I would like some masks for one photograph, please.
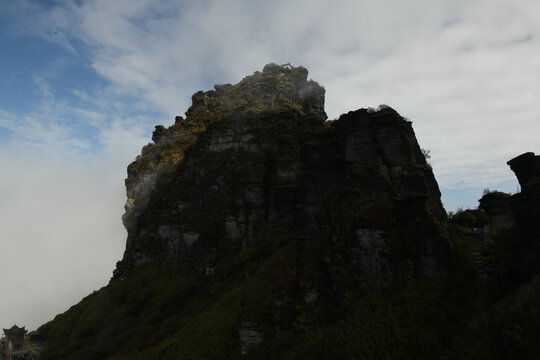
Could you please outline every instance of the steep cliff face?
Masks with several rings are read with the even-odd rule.
[[[389,107],[376,111],[360,110],[346,114],[333,122],[325,122],[324,89],[312,81],[307,81],[307,70],[289,66],[267,65],[262,72],[247,77],[238,84],[217,86],[215,91],[196,93],[185,119],[180,118],[168,129],[158,127],[153,136],[155,143],[145,146],[141,156],[128,168],[126,213],[123,218],[129,233],[125,257],[118,266],[116,276],[122,276],[131,269],[155,258],[178,258],[187,254],[208,254],[257,244],[270,228],[283,228],[295,238],[307,240],[327,233],[328,240],[337,237],[346,243],[346,256],[358,269],[357,275],[378,289],[411,270],[419,276],[432,278],[442,275],[446,271],[449,248],[445,225],[446,215],[441,204],[437,183],[419,148],[410,123]],[[400,251],[399,261],[390,259]],[[405,269],[404,258],[408,262],[409,270]]]
[[[91,295],[41,329],[49,341],[43,359],[117,358],[143,359],[288,358],[353,358],[360,352],[371,358],[385,358],[397,355],[430,359],[440,349],[443,329],[430,314],[443,296],[435,280],[446,278],[451,250],[438,186],[416,140],[411,123],[387,106],[350,112],[333,121],[326,121],[323,87],[307,79],[307,69],[272,64],[234,85],[215,85],[215,90],[193,94],[193,106],[168,129],[157,125],[152,141],[128,168],[126,213],[123,218],[128,234],[126,250],[108,286]],[[398,333],[387,333],[388,326]]]
[[[507,162],[507,163],[515,173],[521,187],[521,192],[512,196],[510,203],[518,226],[527,240],[538,248],[540,248],[540,157],[531,152],[528,152],[521,155]]]
[[[304,67],[295,68],[289,65],[280,66],[273,64],[265,65],[262,73],[258,72],[245,78],[234,86],[229,84],[217,85],[213,91],[195,93],[192,97],[193,104],[186,113],[186,119],[177,116],[174,125],[167,129],[158,125],[152,137],[154,144],[149,144],[143,148],[142,154],[128,167],[128,176],[126,180],[127,198],[123,220],[128,231],[135,227],[139,213],[145,209],[158,178],[175,170],[182,161],[187,150],[197,143],[199,136],[206,132],[207,127],[215,122],[221,122],[234,116],[255,119],[262,113],[271,112],[290,112],[325,120],[324,103],[324,89],[315,82],[307,80],[307,71]],[[209,151],[224,150],[228,147],[240,146],[247,141],[250,134],[237,127],[228,129],[228,134],[220,134],[221,138],[213,141],[225,141],[214,146]],[[242,138],[236,138],[244,132],[247,134]],[[226,136],[237,136],[230,139]]]
[[[491,284],[494,299],[501,298],[520,286],[522,286],[540,273],[540,157],[529,151],[506,162],[514,172],[521,187],[521,192],[512,195],[498,192],[489,192],[480,199],[480,207],[489,217],[491,221],[489,239],[492,244],[487,250],[491,251],[492,265],[495,269]]]

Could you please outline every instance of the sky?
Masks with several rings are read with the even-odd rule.
[[[3,254],[0,270],[4,282],[0,299],[0,326],[7,328],[14,324],[34,329],[61,313],[85,296],[107,284],[117,261],[121,260],[127,235],[120,221],[125,200],[126,167],[150,140],[155,124],[170,125],[189,108],[193,92],[212,89],[215,83],[235,83],[272,62],[307,67],[310,77],[326,88],[326,110],[331,120],[350,110],[387,104],[412,121],[421,148],[430,150],[432,165],[446,209],[475,208],[484,188],[516,193],[519,185],[505,162],[526,151],[540,152],[537,121],[540,117],[540,2],[533,0],[372,0],[273,0],[49,0],[0,0],[0,250]]]

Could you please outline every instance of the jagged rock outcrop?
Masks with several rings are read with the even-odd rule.
[[[307,80],[307,69],[267,64],[263,72],[247,77],[236,85],[219,85],[214,91],[196,93],[185,119],[180,118],[168,129],[158,126],[153,136],[154,144],[147,145],[136,161],[129,166],[126,184],[128,197],[124,219],[128,233],[126,253],[117,270],[117,276],[156,257],[174,257],[228,250],[236,246],[242,248],[261,241],[268,228],[284,228],[296,238],[309,239],[327,233],[346,242],[346,257],[357,269],[358,277],[377,289],[410,271],[421,277],[439,277],[446,271],[449,246],[445,225],[446,216],[440,201],[440,193],[432,172],[417,143],[410,123],[388,106],[375,111],[363,109],[345,114],[336,121],[325,123],[324,89],[314,82]]]
[[[192,105],[186,113],[186,120],[178,115],[174,125],[167,129],[162,126],[157,126],[152,137],[154,144],[149,144],[143,148],[141,155],[128,167],[128,176],[126,180],[127,198],[123,220],[128,231],[135,226],[139,214],[146,206],[158,177],[171,171],[183,160],[185,151],[196,143],[198,135],[206,132],[206,127],[214,122],[233,116],[256,117],[263,112],[293,111],[305,115],[325,120],[326,116],[324,109],[324,89],[315,82],[307,80],[307,70],[302,67],[295,68],[289,65],[282,66],[270,64],[265,66],[262,73],[258,72],[245,78],[236,85],[215,85],[215,90],[206,92],[199,91],[192,96]],[[249,139],[242,136],[242,129],[234,128],[216,140],[211,151],[222,150],[231,147],[243,148]]]
[[[453,305],[441,305],[441,299],[455,300],[439,285],[449,272],[451,248],[438,186],[417,142],[410,122],[388,106],[352,111],[333,121],[326,121],[323,87],[308,79],[306,68],[271,64],[236,84],[216,85],[215,90],[193,94],[191,108],[170,127],[156,126],[152,140],[128,168],[126,210],[123,219],[128,235],[125,252],[109,284],[39,329],[48,340],[42,359],[199,359],[356,358],[361,354],[367,358],[433,358],[450,332],[439,326],[438,312],[449,318]],[[462,326],[452,318],[452,326]]]
[[[510,204],[511,196],[510,194],[498,191],[486,191],[479,200],[479,204],[478,208],[482,210],[489,220],[488,223],[490,225],[486,227],[485,232],[486,239],[490,239],[500,233],[500,232],[510,228],[515,225],[515,219]]]
[[[540,350],[540,295],[540,157],[529,151],[506,162],[514,172],[521,187],[521,192],[503,198],[509,203],[515,219],[515,225],[499,233],[493,239],[494,243],[488,257],[496,269],[490,276],[490,285],[488,297],[493,303],[487,312],[486,321],[486,332],[488,336],[488,345],[494,359],[533,359],[537,357]],[[495,208],[503,209],[503,202]]]
[[[540,248],[540,157],[531,152],[527,152],[506,162],[515,173],[521,187],[521,192],[512,196],[510,204],[514,213],[517,225],[527,239],[533,244]]]
[[[529,151],[506,162],[514,172],[521,187],[521,192],[512,195],[497,193],[488,193],[481,204],[497,214],[500,221],[499,231],[494,234],[495,248],[495,258],[498,264],[498,278],[492,282],[499,286],[497,295],[504,294],[510,289],[514,289],[529,281],[533,277],[540,272],[540,157]],[[510,214],[503,214],[510,211]]]

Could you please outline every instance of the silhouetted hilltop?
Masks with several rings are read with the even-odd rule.
[[[487,323],[473,326],[482,296],[482,280],[471,253],[480,248],[479,239],[468,236],[465,220],[448,225],[437,182],[416,140],[411,123],[388,106],[352,111],[328,122],[324,107],[324,89],[308,78],[306,68],[271,64],[234,85],[215,85],[215,90],[195,93],[185,118],[179,116],[171,127],[156,126],[152,140],[128,168],[126,210],[123,219],[128,235],[125,252],[109,284],[39,329],[48,341],[41,359],[271,359],[412,358],[417,359],[490,358],[491,354],[480,333]],[[483,209],[466,216],[479,216]]]

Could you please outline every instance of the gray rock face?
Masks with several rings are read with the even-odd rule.
[[[306,303],[311,304],[315,303],[319,297],[319,295],[317,291],[313,290],[311,291],[309,291],[304,294],[304,299]]]
[[[150,196],[158,177],[156,172],[148,171],[139,176],[139,177],[134,185],[127,188],[127,198],[125,206],[126,213],[130,213],[134,215],[130,218],[124,218],[124,226],[128,229],[133,226],[136,219],[145,208],[150,198]]]
[[[408,267],[413,264],[415,274],[422,277],[433,278],[444,276],[447,270],[447,257],[451,250],[446,227],[446,214],[440,201],[440,192],[430,166],[426,162],[417,142],[410,122],[402,118],[393,109],[386,107],[376,112],[371,112],[363,109],[343,115],[335,125],[341,135],[340,142],[347,170],[359,176],[359,184],[364,185],[356,189],[357,195],[374,208],[365,223],[365,228],[358,236],[360,240],[359,250],[364,253],[363,270],[370,274],[370,283],[385,286],[400,270],[390,268],[381,252],[386,246],[386,252],[391,253],[395,245],[385,243],[384,237],[396,236],[396,233],[384,236],[380,229],[388,230],[388,223],[398,220],[399,224],[398,236],[411,242],[401,256],[408,259]],[[373,227],[379,230],[369,232]],[[373,194],[377,194],[374,200]]]
[[[246,355],[251,347],[255,346],[263,341],[263,337],[258,330],[256,322],[246,321],[241,321],[239,325],[238,334],[239,332],[240,343],[241,355]]]
[[[383,288],[407,273],[429,278],[445,276],[450,248],[446,231],[446,214],[441,204],[438,186],[416,140],[411,124],[389,107],[373,112],[363,109],[343,115],[338,120],[325,123],[324,89],[312,81],[307,81],[307,70],[288,66],[269,65],[260,73],[256,73],[236,85],[217,86],[215,91],[195,94],[186,120],[181,118],[169,129],[156,129],[157,146],[147,149],[142,159],[131,167],[135,177],[128,181],[128,199],[137,198],[135,210],[128,214],[128,243],[124,257],[117,270],[116,276],[150,259],[228,251],[237,247],[266,246],[273,241],[269,234],[278,230],[290,238],[305,241],[323,236],[345,243],[343,258],[356,269],[358,280],[375,289]],[[182,162],[161,172],[156,166],[158,177],[152,178],[149,171],[144,171],[144,164],[165,159],[168,154],[176,154],[174,138],[193,143],[181,152]],[[196,141],[186,135],[194,128],[200,128]],[[152,179],[140,185],[134,179]],[[241,93],[242,87],[248,88],[250,93]],[[204,122],[207,116],[212,116],[212,122]]]
[[[240,115],[249,115],[252,121],[247,124],[243,122],[230,122],[228,128],[214,134],[213,140],[206,144],[208,152],[216,152],[228,150],[260,151],[258,142],[253,140],[253,122],[258,114],[269,112],[294,112],[325,120],[324,99],[325,90],[315,82],[307,79],[308,72],[305,68],[286,65],[267,64],[263,70],[245,78],[237,84],[216,85],[214,91],[198,92],[192,96],[192,105],[188,110],[186,119],[180,116],[175,117],[175,124],[167,129],[160,125],[156,126],[152,139],[155,143],[144,146],[142,152],[128,168],[128,176],[126,180],[127,198],[123,222],[128,232],[135,230],[138,218],[148,204],[148,200],[157,179],[172,172],[183,160],[185,151],[197,142],[198,135],[205,132],[207,126],[225,117],[236,117]]]
[[[324,110],[325,90],[315,82],[307,80],[308,70],[302,67],[296,68],[288,64],[283,65],[269,64],[263,68],[263,76],[266,75],[278,80],[283,77],[292,77],[292,81],[295,85],[294,90],[289,87],[279,87],[273,98],[273,105],[281,99],[290,99],[301,104],[304,110],[307,114],[314,115],[326,118],[326,114]]]
[[[256,151],[258,146],[257,144],[251,141],[253,138],[253,134],[249,132],[249,128],[245,128],[239,125],[241,124],[235,124],[225,132],[221,133],[213,138],[211,142],[209,143],[208,148],[209,151],[222,151],[230,149],[249,151]]]
[[[350,248],[351,261],[358,267],[358,273],[364,277],[367,283],[371,285],[376,290],[381,289],[389,285],[394,276],[391,267],[391,263],[388,256],[389,248],[385,239],[386,235],[386,230],[372,229],[357,229],[357,245]]]

